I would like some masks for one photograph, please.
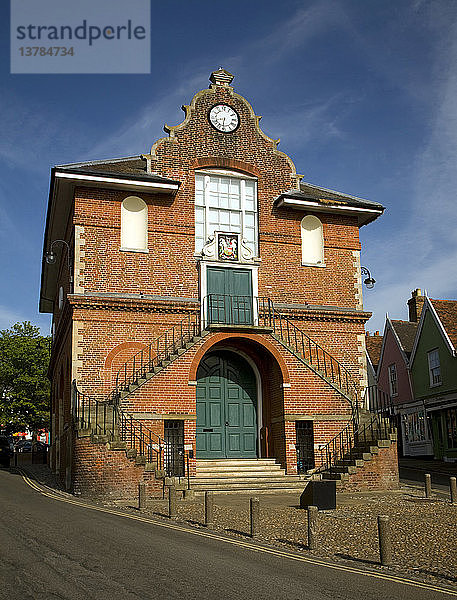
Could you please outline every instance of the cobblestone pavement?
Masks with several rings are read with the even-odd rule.
[[[380,564],[377,536],[377,515],[386,515],[390,516],[393,547],[393,562],[391,570],[407,576],[417,576],[419,579],[457,586],[457,505],[451,505],[448,494],[434,493],[432,499],[425,499],[422,488],[403,485],[400,490],[391,492],[344,493],[338,495],[337,510],[319,512],[319,528],[318,549],[311,552],[307,547],[307,511],[299,509],[299,495],[295,493],[267,495],[260,495],[261,519],[259,541],[284,547],[318,557],[331,558],[373,568]],[[249,496],[215,494],[214,521],[214,530],[239,537],[247,537],[249,530]],[[178,501],[178,520],[203,528],[203,497],[192,500]],[[36,465],[26,470],[43,484],[61,489],[46,466]],[[146,514],[167,516],[168,500],[150,500],[147,508],[141,511]],[[129,511],[138,511],[135,502],[127,503],[112,503]]]

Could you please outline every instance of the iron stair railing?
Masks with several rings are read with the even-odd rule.
[[[130,385],[138,385],[158,368],[163,367],[202,332],[202,321],[200,312],[188,314],[186,318],[168,330],[124,363],[117,373],[114,389],[104,401],[81,393],[74,384],[74,421],[100,434],[114,436],[117,429],[120,439],[136,449],[150,462],[154,462],[171,475],[186,469],[186,457],[150,430],[137,419],[120,407],[122,392],[130,392]],[[275,336],[336,387],[350,403],[352,412],[351,422],[321,451],[330,457],[338,455],[351,445],[351,432],[358,431],[359,406],[357,385],[352,380],[350,372],[338,361],[284,315],[275,309],[271,299],[248,296],[236,296],[209,294],[203,301],[203,321],[205,329],[209,324],[243,324],[270,328]],[[182,464],[176,466],[169,456],[183,456]]]
[[[121,409],[117,403],[110,403],[105,400],[99,400],[94,397],[83,393],[77,388],[76,381],[73,381],[73,419],[79,428],[91,430],[95,435],[105,436],[111,441],[118,441],[125,442],[129,449],[135,450],[147,463],[151,463],[168,476],[176,476],[185,477],[188,464],[185,454],[181,449],[176,450],[169,441],[163,439],[132,414]]]
[[[264,323],[273,329],[273,334],[280,338],[283,342],[297,354],[301,355],[308,364],[322,375],[342,392],[351,405],[353,416],[357,421],[359,408],[359,390],[348,369],[327,351],[293,323],[290,319],[275,309],[272,301],[268,298],[268,309],[263,315]]]
[[[319,465],[315,472],[334,472],[341,466],[353,462],[360,454],[360,449],[380,439],[389,439],[389,435],[394,432],[392,403],[390,396],[375,386],[366,387],[363,405],[369,408],[366,414],[367,422],[363,423],[352,420],[331,440],[326,444],[319,447]]]
[[[179,351],[182,349],[196,337],[201,334],[201,319],[199,311],[198,313],[189,313],[187,317],[159,336],[145,348],[138,352],[125,362],[121,368],[117,372],[115,380],[115,387],[108,397],[108,402],[118,402],[121,398],[121,392],[128,391],[131,385],[138,385],[139,381],[146,378],[149,373],[153,373],[155,368],[163,366],[174,357],[178,355]]]

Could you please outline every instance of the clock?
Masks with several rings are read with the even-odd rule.
[[[217,104],[210,109],[208,116],[210,124],[217,130],[221,132],[228,133],[235,131],[239,127],[240,122],[238,113],[229,105],[225,104]]]

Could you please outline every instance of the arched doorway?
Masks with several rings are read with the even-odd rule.
[[[197,458],[204,459],[239,458],[256,458],[258,442],[257,405],[257,385],[255,373],[247,361],[236,353],[226,350],[211,352],[204,356],[197,370],[197,396],[196,400],[197,416],[197,429],[196,444]]]

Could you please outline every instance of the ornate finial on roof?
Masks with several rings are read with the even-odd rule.
[[[232,81],[234,77],[231,73],[221,67],[219,69],[211,73],[210,80],[212,84],[218,85],[229,86]]]

